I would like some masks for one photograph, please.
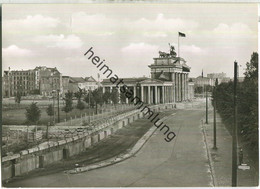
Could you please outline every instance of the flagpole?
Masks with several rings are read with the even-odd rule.
[[[178,35],[178,57],[180,57],[179,50],[179,32]]]

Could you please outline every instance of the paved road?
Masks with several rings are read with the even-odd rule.
[[[204,111],[196,110],[180,110],[175,114],[171,115],[165,122],[170,128],[170,130],[175,132],[177,136],[174,140],[168,143],[164,139],[162,131],[157,130],[156,132],[136,155],[136,156],[117,164],[83,173],[70,175],[65,173],[58,173],[40,177],[26,179],[11,183],[7,186],[32,187],[92,187],[96,186],[101,187],[105,186],[110,187],[128,186],[135,187],[149,186],[152,187],[158,186],[170,187],[191,186],[195,187],[200,186],[212,186],[212,179],[202,133],[200,126]]]

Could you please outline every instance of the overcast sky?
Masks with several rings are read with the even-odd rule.
[[[258,8],[257,4],[161,4],[141,4],[85,4],[63,5],[57,4],[39,5],[3,5],[3,35],[2,51],[3,55],[3,69],[32,69],[38,66],[56,67],[64,75],[85,77],[91,75],[97,78],[97,69],[83,54],[92,46],[94,52],[120,77],[138,77],[151,75],[148,66],[153,63],[153,58],[159,56],[157,51],[169,51],[168,43],[172,43],[177,51],[178,37],[178,31],[185,33],[187,38],[180,38],[180,54],[191,68],[190,76],[195,77],[201,74],[202,68],[205,74],[215,72],[223,72],[232,77],[233,73],[233,63],[235,59],[241,65],[240,76],[244,71],[245,63],[250,60],[251,53],[257,50],[257,26],[258,18],[257,14]]]

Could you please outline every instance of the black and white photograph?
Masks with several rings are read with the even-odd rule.
[[[258,48],[259,3],[180,3],[160,1],[90,1],[86,3],[6,3],[1,4],[2,50],[2,81],[1,174],[2,188],[21,188],[108,187],[254,187],[259,186],[258,75]]]

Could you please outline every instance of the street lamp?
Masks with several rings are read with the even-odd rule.
[[[216,109],[217,99],[216,90],[218,83],[218,78],[216,78],[214,89],[215,96],[214,97],[214,145],[213,149],[217,149],[216,140]]]
[[[54,113],[53,118],[53,124],[55,124],[55,92],[57,91],[53,90],[52,89],[53,99],[53,115]]]
[[[89,113],[88,111],[89,117],[88,115],[89,119],[89,124],[90,122],[90,92],[91,92],[89,88],[88,92],[89,100],[88,98],[89,102]]]
[[[58,106],[58,124],[60,122],[60,118],[59,105],[59,101],[60,95],[59,94],[60,90],[58,88],[57,90],[57,94],[58,98],[57,96]]]
[[[207,85],[205,89],[206,95],[206,124],[208,124],[208,98],[207,87]]]
[[[204,93],[206,93],[206,119],[205,123],[208,124],[208,99],[207,88],[207,84],[206,86],[207,82],[205,85],[205,81],[207,81],[206,79],[204,82],[203,71],[202,73],[202,77],[203,89],[204,87],[203,92],[203,99],[204,97]]]
[[[234,99],[234,122],[232,132],[232,187],[237,186],[237,73],[237,63],[235,60],[234,65]]]

